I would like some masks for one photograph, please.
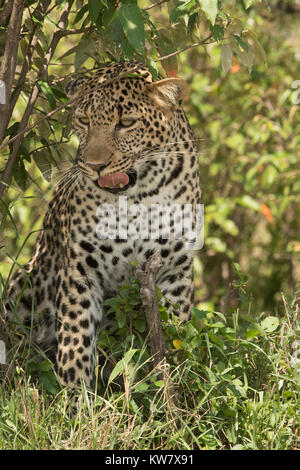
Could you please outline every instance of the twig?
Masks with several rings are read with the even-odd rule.
[[[146,7],[142,10],[146,11],[158,6],[159,6],[164,3],[166,3],[170,0],[161,0],[156,3],[152,4],[147,7]]]
[[[10,110],[10,105],[9,101],[16,67],[19,38],[21,27],[24,4],[24,0],[15,0],[13,3],[10,19],[8,26],[4,52],[0,70],[0,80],[4,82],[6,87],[5,94],[5,103],[0,105],[0,110],[2,117],[0,124],[0,141],[2,141],[6,126],[6,117]]]
[[[34,50],[38,41],[38,36],[35,34],[37,29],[40,28],[40,24],[37,22],[33,23],[33,28],[29,39],[27,48],[21,71],[11,99],[10,108],[10,112],[7,121],[6,128],[8,124],[12,113],[16,103],[22,90],[22,86],[25,81],[26,75],[31,65],[31,61]],[[41,19],[40,17],[42,13],[46,11],[49,5],[50,0],[45,0],[39,4],[31,16],[34,16]]]
[[[160,363],[165,360],[168,352],[163,336],[155,287],[155,282],[158,272],[162,266],[162,262],[160,254],[157,250],[146,262],[140,264],[136,269],[136,276],[140,284],[140,292],[143,305],[145,312],[146,319],[149,335],[149,342],[151,353],[154,357],[154,366],[156,366]]]
[[[187,50],[190,49],[197,47],[201,45],[207,44],[207,40],[208,41],[212,38],[212,34],[211,34],[201,41],[193,44],[191,44],[179,50],[162,57],[160,57],[155,61],[161,61],[166,60],[174,56],[178,55]]]
[[[153,255],[145,262],[140,264],[136,269],[136,277],[140,284],[140,293],[145,314],[149,339],[149,343],[151,354],[153,357],[154,370],[159,371],[159,378],[163,379],[166,398],[166,403],[176,408],[177,404],[177,397],[170,380],[169,368],[167,361],[168,349],[164,340],[159,311],[155,285],[157,275],[162,266],[162,259],[159,251],[155,251]]]
[[[62,36],[66,36],[74,34],[82,34],[90,31],[93,29],[90,27],[83,27],[85,28],[74,29],[70,29],[62,30],[61,33]]]

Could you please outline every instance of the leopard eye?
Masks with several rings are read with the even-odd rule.
[[[77,119],[79,122],[80,123],[85,126],[88,126],[90,121],[89,122],[89,118],[85,117],[77,117]]]
[[[120,128],[128,128],[132,126],[136,123],[136,119],[129,118],[125,118],[120,120],[117,126]]]

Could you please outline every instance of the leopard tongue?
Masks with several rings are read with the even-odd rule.
[[[108,187],[111,188],[122,187],[128,184],[129,182],[129,178],[127,174],[125,173],[112,173],[114,174],[110,174],[103,176],[99,177],[97,181],[99,186],[102,188]]]

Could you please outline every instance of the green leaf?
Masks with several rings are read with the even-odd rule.
[[[53,88],[52,90],[54,95],[63,103],[65,103],[69,100],[68,99],[65,93],[59,89],[57,88]]]
[[[240,379],[234,379],[231,383],[229,387],[235,394],[240,395],[245,398],[247,397],[246,388],[248,387],[243,386],[243,384]]]
[[[22,190],[26,190],[27,176],[26,170],[23,161],[24,160],[18,159],[14,165],[13,176],[16,182]]]
[[[247,280],[247,277],[242,271],[239,264],[235,262],[232,262],[232,266],[234,270],[239,277],[240,280],[244,282],[248,281]]]
[[[102,3],[98,0],[88,0],[88,5],[89,13],[91,20],[95,23],[97,23],[98,18],[102,8],[104,8],[103,7]]]
[[[260,211],[260,205],[255,199],[248,195],[244,195],[236,199],[238,204],[239,204],[244,207],[246,207],[258,212]]]
[[[225,253],[227,247],[225,242],[219,238],[215,237],[207,237],[206,241],[206,245],[210,247],[214,250],[218,252]]]
[[[53,365],[51,361],[46,359],[47,360],[42,361],[39,365],[40,370],[43,372],[45,372],[52,371],[53,367]]]
[[[124,370],[125,366],[123,360],[121,359],[122,360],[118,361],[111,373],[108,380],[108,385]]]
[[[116,317],[118,324],[118,325],[120,329],[124,327],[126,323],[126,314],[123,309],[115,308]]]
[[[195,307],[193,307],[192,312],[192,316],[198,320],[202,320],[207,318],[206,317],[207,313],[210,313],[206,310],[200,310]]]
[[[248,52],[249,48],[248,44],[244,41],[236,34],[235,33],[234,37],[237,42],[243,51]]]
[[[164,381],[162,380],[157,380],[159,381],[155,381],[154,384],[156,386],[160,388],[164,386]]]
[[[122,45],[122,49],[123,55],[125,59],[126,60],[130,60],[133,56],[135,51],[134,47],[130,44],[127,38],[123,41]]]
[[[262,181],[261,179],[262,185],[265,189],[266,188],[270,187],[276,180],[278,176],[278,172],[276,168],[272,165],[268,165],[264,171],[262,175]]]
[[[211,23],[210,28],[210,29],[214,39],[218,42],[222,40],[224,36],[224,31],[223,27],[220,26],[216,24],[217,25],[212,25]]]
[[[200,0],[201,7],[211,24],[214,25],[215,21],[218,11],[218,0]]]
[[[254,2],[254,0],[244,0],[245,9],[248,9]]]
[[[244,66],[245,65],[248,69],[249,73],[251,73],[254,61],[254,54],[252,50],[251,50],[248,52],[243,51],[245,50],[235,49],[235,51],[238,57]]]
[[[136,353],[137,349],[130,349],[130,350],[126,352],[123,358],[119,361],[117,363],[112,371],[108,380],[108,386],[121,372],[125,371],[126,368],[135,353]]]
[[[246,336],[246,338],[247,340],[260,335],[260,330],[257,329],[252,327],[252,328],[247,329]]]
[[[133,324],[134,328],[138,330],[141,334],[142,333],[146,330],[146,324],[145,319],[135,319],[133,322]]]
[[[149,68],[150,72],[152,76],[153,81],[156,81],[158,79],[158,75],[157,64],[154,59],[150,58],[149,58],[147,62],[147,64]],[[133,264],[132,262],[131,264]],[[138,263],[137,264],[138,266]]]
[[[75,24],[81,20],[86,12],[89,10],[89,5],[84,5],[77,13],[74,20],[73,24]]]
[[[115,18],[117,12],[115,3],[113,2],[112,2],[108,5],[107,9],[104,10],[102,18],[103,25],[106,29],[108,28]]]
[[[43,385],[46,391],[50,394],[54,395],[58,393],[59,391],[59,386],[56,379],[54,374],[51,372],[46,372],[48,373],[43,372],[40,376],[40,381]]]
[[[6,418],[5,422],[8,427],[14,430],[14,432],[18,433],[17,432],[17,428],[13,422],[11,420],[7,419]]]
[[[239,153],[239,154],[243,154],[244,153],[245,145],[245,139],[242,133],[232,133],[226,140],[226,145],[227,145],[232,149],[233,149]]]
[[[233,236],[237,236],[239,233],[239,229],[235,222],[234,221],[229,219],[225,219],[220,225],[223,229],[225,231],[231,235]]]
[[[56,103],[53,92],[49,84],[46,82],[42,80],[40,80],[39,79],[38,84],[40,87],[40,88],[47,99],[49,103],[51,109],[54,110],[56,107]]]
[[[198,16],[198,12],[196,12],[189,16],[188,23],[188,31],[190,35],[192,35],[194,28],[197,23]]]
[[[279,319],[278,317],[270,316],[266,318],[260,323],[260,325],[266,333],[271,333],[275,331],[278,328],[279,324]]]
[[[25,147],[27,146],[21,145],[19,149],[20,156],[21,154],[24,160],[25,158],[30,164],[31,160],[30,154],[27,148]],[[25,142],[25,139],[24,140]]]
[[[133,4],[123,4],[119,10],[118,14],[120,22],[122,26],[124,32],[130,44],[134,47],[136,51],[142,54],[144,52],[145,38],[144,23],[142,13],[140,9],[137,5]]]
[[[123,360],[125,365],[128,365],[134,355],[137,351],[137,349],[131,349],[127,351],[124,356]]]
[[[252,47],[255,53],[255,58],[260,62],[265,64],[267,61],[266,54],[264,49],[258,40],[256,36],[252,31],[248,30],[247,33],[247,35],[251,38],[253,42],[253,46]]]
[[[195,0],[190,0],[186,1],[181,1],[172,11],[170,15],[170,23],[172,23],[176,22],[179,17],[183,16],[194,6],[195,2]]]

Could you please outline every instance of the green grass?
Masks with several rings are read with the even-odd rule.
[[[241,274],[235,285],[235,291],[240,294],[240,309],[224,314],[194,309],[192,320],[182,326],[176,318],[170,321],[164,307],[160,304],[164,332],[169,351],[169,380],[176,395],[176,405],[169,394],[166,385],[152,368],[150,355],[145,343],[146,325],[139,303],[138,283],[133,278],[130,286],[122,287],[119,296],[107,302],[117,318],[106,332],[101,334],[98,343],[99,351],[106,351],[107,361],[112,363],[107,387],[101,384],[101,369],[96,368],[98,391],[88,391],[84,386],[74,394],[58,385],[49,360],[38,362],[33,354],[28,355],[28,348],[19,348],[14,361],[14,373],[2,383],[0,399],[0,449],[7,449],[202,449],[300,449],[300,380],[296,341],[300,335],[298,296],[288,299],[284,295],[275,315],[258,314],[248,295],[245,281]],[[121,390],[110,386],[117,378],[123,385]]]

